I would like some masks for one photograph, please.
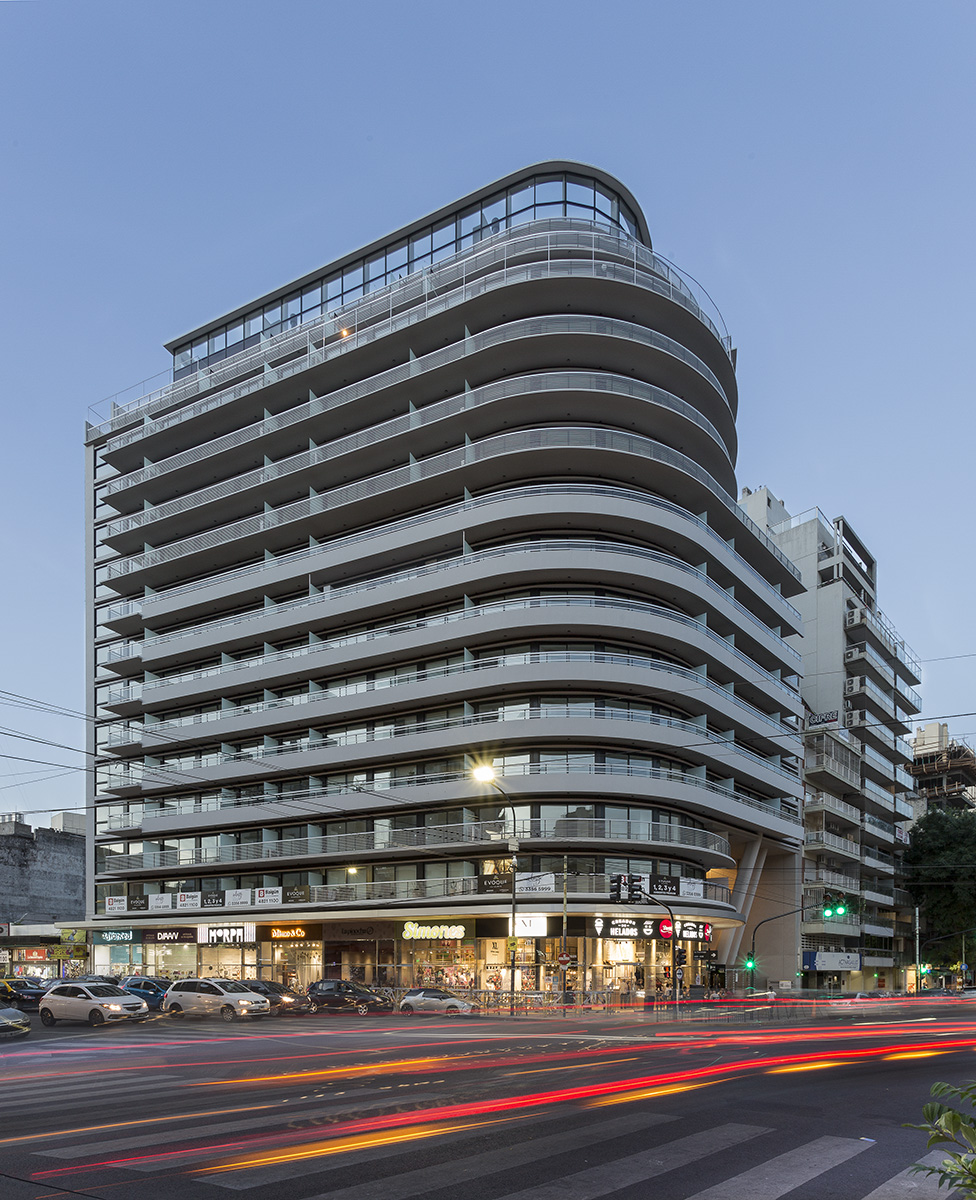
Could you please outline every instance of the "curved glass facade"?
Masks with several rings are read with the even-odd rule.
[[[529,177],[524,180],[392,243],[288,294],[190,340],[174,350],[174,379],[179,379],[271,337],[340,308],[407,275],[425,269],[500,232],[538,219],[568,217],[589,221],[609,231],[619,231],[638,238],[638,223],[635,214],[616,192],[594,178],[572,173],[553,173]]]

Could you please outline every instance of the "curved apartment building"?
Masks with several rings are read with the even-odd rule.
[[[706,984],[740,961],[744,928],[794,906],[801,844],[797,656],[784,639],[801,629],[789,597],[802,590],[795,567],[735,503],[735,352],[696,288],[653,251],[644,216],[626,188],[600,169],[553,161],[517,172],[173,342],[174,382],[89,426],[92,750],[99,756],[91,793],[92,919],[103,962],[154,971],[350,977],[381,984],[434,982],[507,989],[514,851],[518,988],[553,988],[564,935],[574,987],[665,987],[669,928],[663,908],[610,904],[608,876],[636,872],[673,908],[693,972]],[[792,978],[797,928],[769,927],[768,960]],[[497,785],[475,783],[472,768],[492,764]]]

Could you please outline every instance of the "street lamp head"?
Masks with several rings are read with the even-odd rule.
[[[488,765],[479,765],[474,768],[472,772],[472,776],[475,781],[482,783],[492,783],[495,779],[495,772],[492,766]]]

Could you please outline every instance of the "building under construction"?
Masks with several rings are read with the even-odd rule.
[[[915,778],[918,794],[916,818],[920,817],[932,808],[957,809],[976,807],[976,754],[965,741],[950,738],[947,724],[930,722],[916,732],[913,744],[914,760],[908,769]]]

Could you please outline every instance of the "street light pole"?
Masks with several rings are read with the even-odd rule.
[[[517,853],[519,846],[517,835],[517,815],[511,798],[497,781],[493,767],[486,765],[474,767],[472,775],[477,782],[490,784],[501,794],[511,812],[513,820],[513,835],[508,842],[511,853],[511,928],[509,941],[510,953],[510,986],[509,993],[511,1018],[515,1016],[515,980],[517,943],[516,928],[517,904]]]

